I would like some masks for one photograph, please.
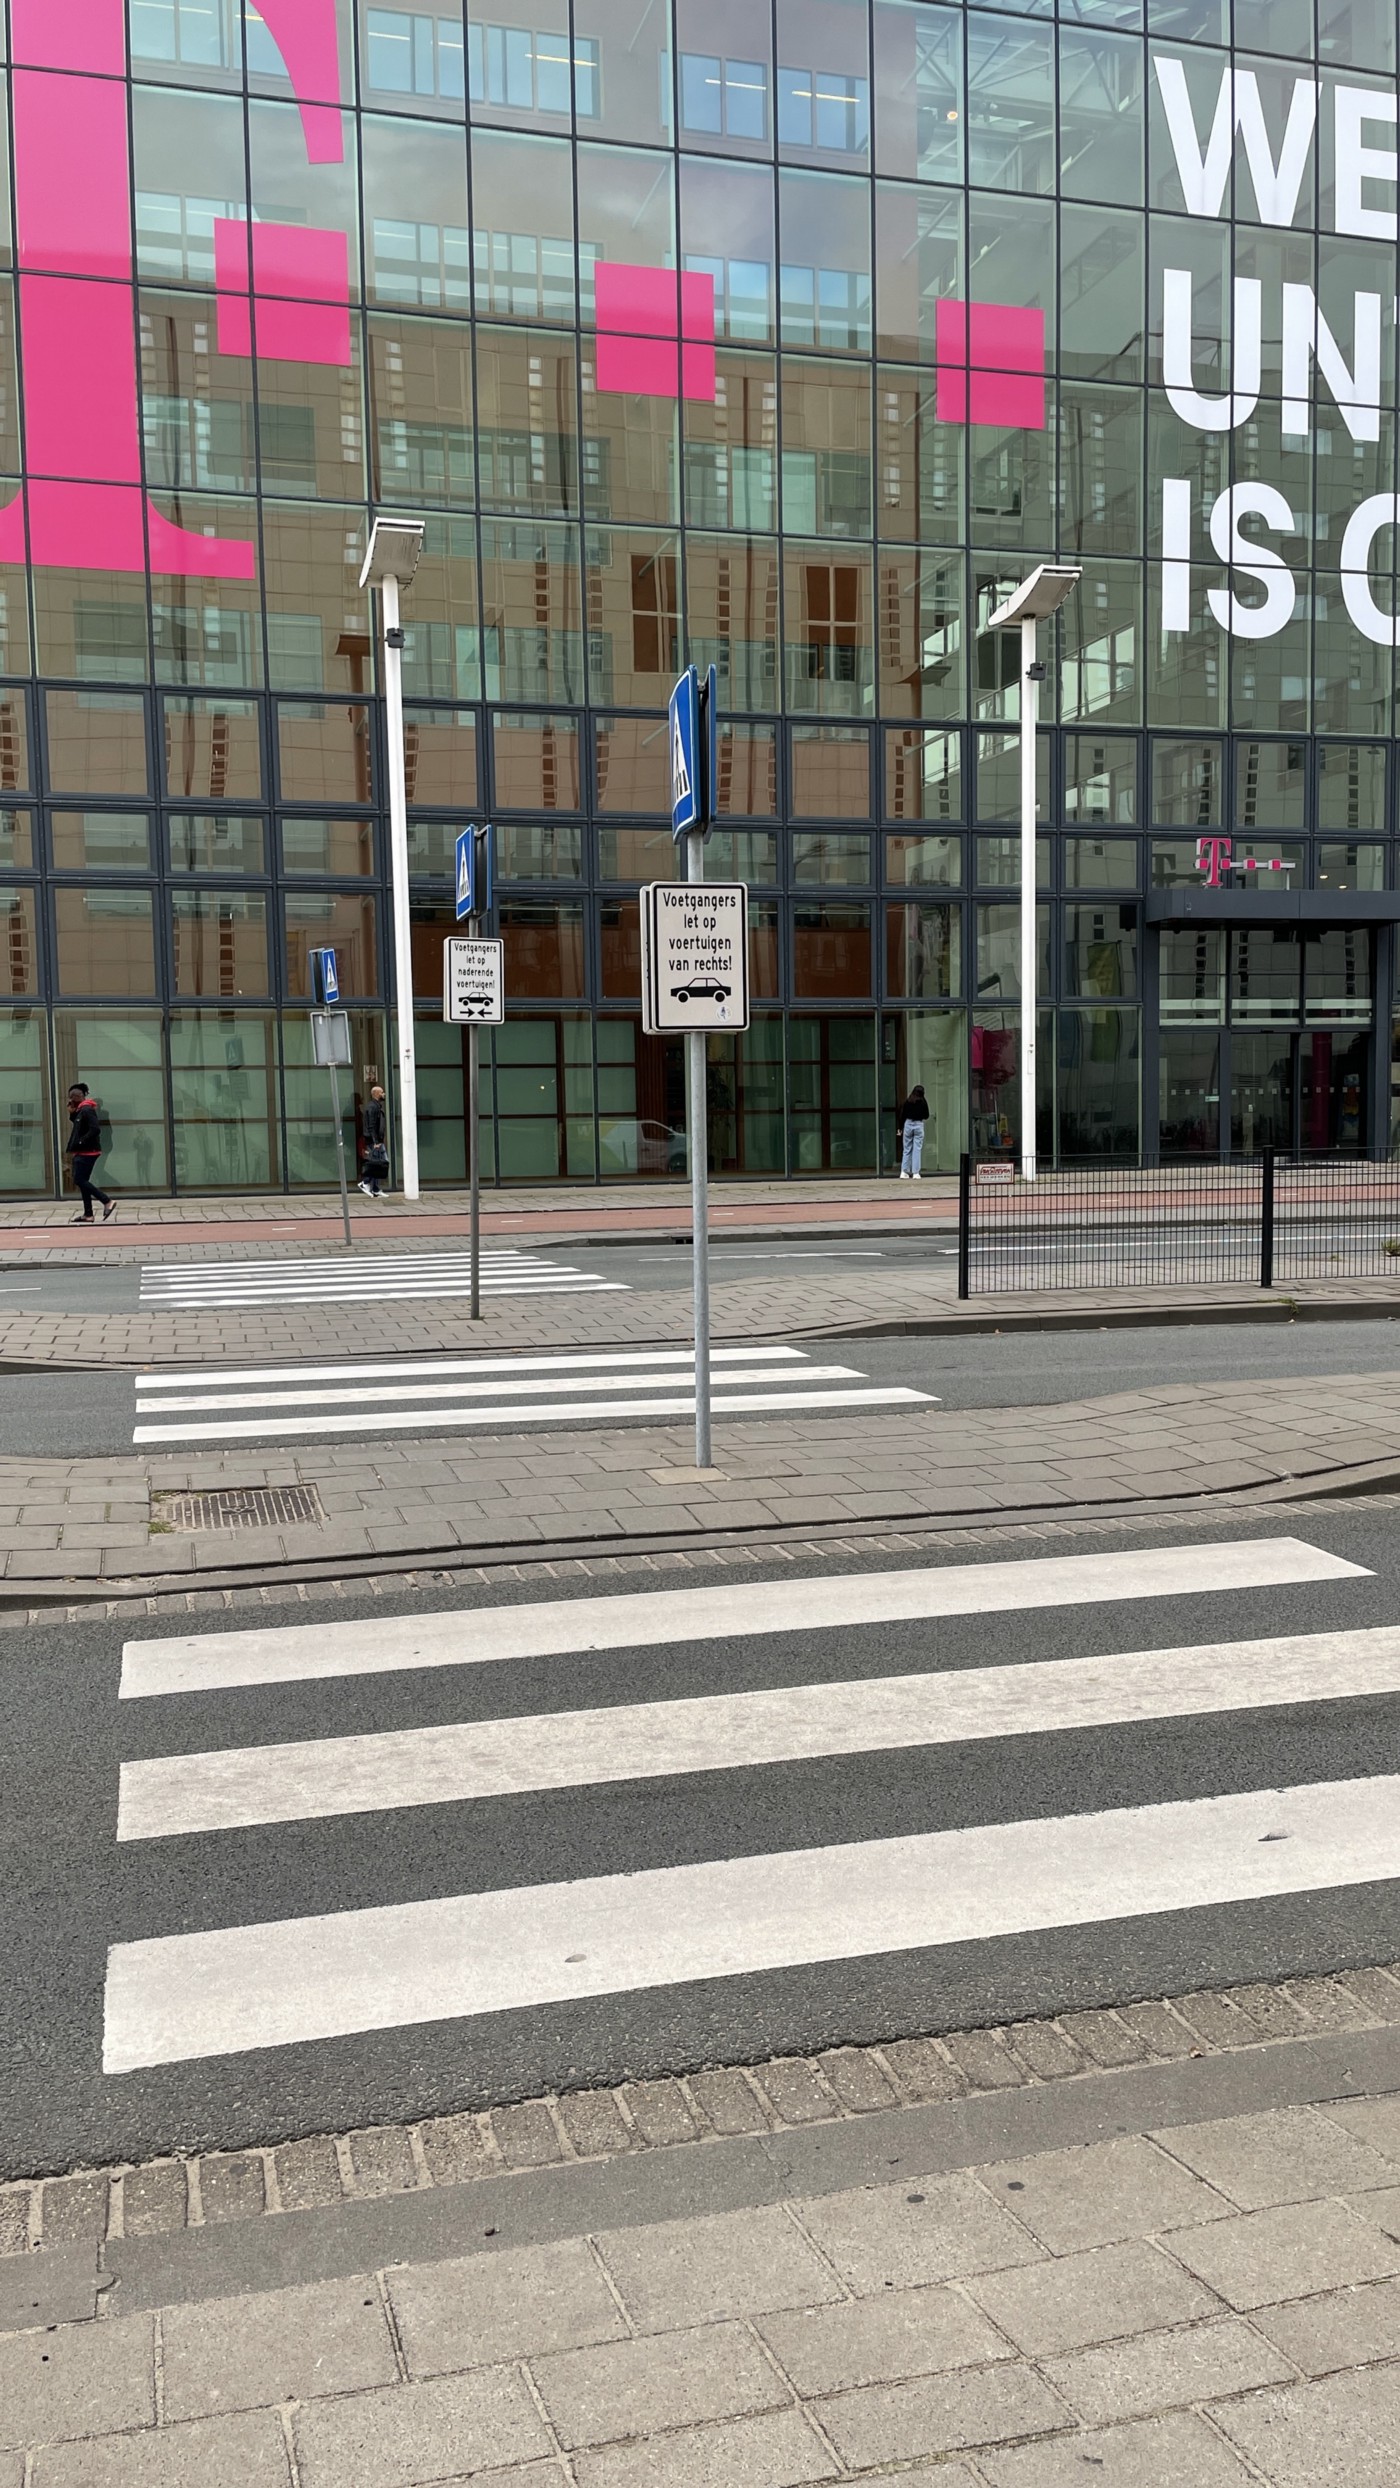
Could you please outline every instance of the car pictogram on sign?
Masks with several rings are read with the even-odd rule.
[[[729,998],[731,987],[713,977],[695,977],[682,986],[672,988],[672,996],[675,1001],[682,1002],[704,999],[723,1001]]]

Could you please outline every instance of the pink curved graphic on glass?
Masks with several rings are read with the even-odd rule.
[[[186,529],[159,512],[142,487],[126,92],[127,50],[124,0],[11,0],[15,178],[26,457],[25,488],[0,514],[0,562],[248,580],[255,575],[255,546]],[[240,262],[228,311],[220,305],[220,339],[228,351],[251,347],[250,288],[259,295],[258,351],[274,360],[350,362],[348,241],[345,234],[242,226],[224,254]],[[260,13],[293,78],[310,162],[341,162],[344,154],[336,0],[260,0]],[[299,303],[279,298],[289,277],[302,289]]]
[[[208,537],[165,520],[150,504],[141,484],[126,93],[114,74],[126,68],[124,0],[13,0],[15,163],[27,482],[22,493],[0,513],[0,559],[50,568],[80,567],[198,577],[252,578],[255,558],[252,544]]]
[[[348,238],[344,231],[219,219],[214,223],[215,280],[218,291],[217,343],[222,354],[250,356],[254,350],[252,302],[256,301],[256,348],[258,359],[348,367],[352,361]],[[249,292],[250,243],[252,299]]]
[[[601,392],[659,396],[713,402],[716,394],[714,281],[712,275],[598,261],[593,269],[596,312],[596,388]]]
[[[317,164],[343,162],[344,146],[342,119],[337,100],[341,95],[339,42],[335,0],[257,0],[258,12],[281,53],[297,96],[309,162]]]

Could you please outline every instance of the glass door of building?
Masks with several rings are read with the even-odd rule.
[[[1159,1147],[1163,1159],[1252,1158],[1268,1147],[1281,1152],[1357,1154],[1366,1147],[1373,1024],[1373,965],[1369,932],[1343,926],[1305,935],[1275,927],[1237,931],[1209,927],[1162,936],[1159,1049]]]

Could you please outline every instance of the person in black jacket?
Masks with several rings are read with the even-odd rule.
[[[898,1129],[901,1146],[900,1179],[920,1179],[924,1128],[931,1111],[922,1085],[916,1085],[898,1112]]]
[[[70,1157],[74,1181],[83,1201],[83,1208],[73,1223],[94,1223],[94,1200],[103,1202],[103,1223],[115,1214],[116,1205],[111,1196],[93,1183],[92,1177],[103,1146],[99,1109],[84,1083],[74,1083],[69,1088],[67,1102],[70,1115],[70,1132],[66,1145],[66,1154]]]
[[[362,1159],[364,1174],[358,1188],[370,1198],[379,1198],[382,1182],[388,1171],[387,1114],[384,1088],[376,1083],[371,1089],[362,1118]]]

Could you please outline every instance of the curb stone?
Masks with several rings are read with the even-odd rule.
[[[548,2095],[337,2135],[293,2135],[263,2146],[38,2176],[0,2186],[0,2261],[61,2246],[105,2244],[339,2204],[454,2187],[544,2167],[611,2160],[655,2150],[693,2150],[740,2135],[765,2136],[857,2120],[873,2111],[969,2098],[980,2092],[1043,2089],[1101,2075],[1106,2069],[1275,2048],[1322,2034],[1400,2028],[1399,1963],[1135,2002],[943,2036],[915,2036],[744,2065],[707,2067],[687,2076]]]

